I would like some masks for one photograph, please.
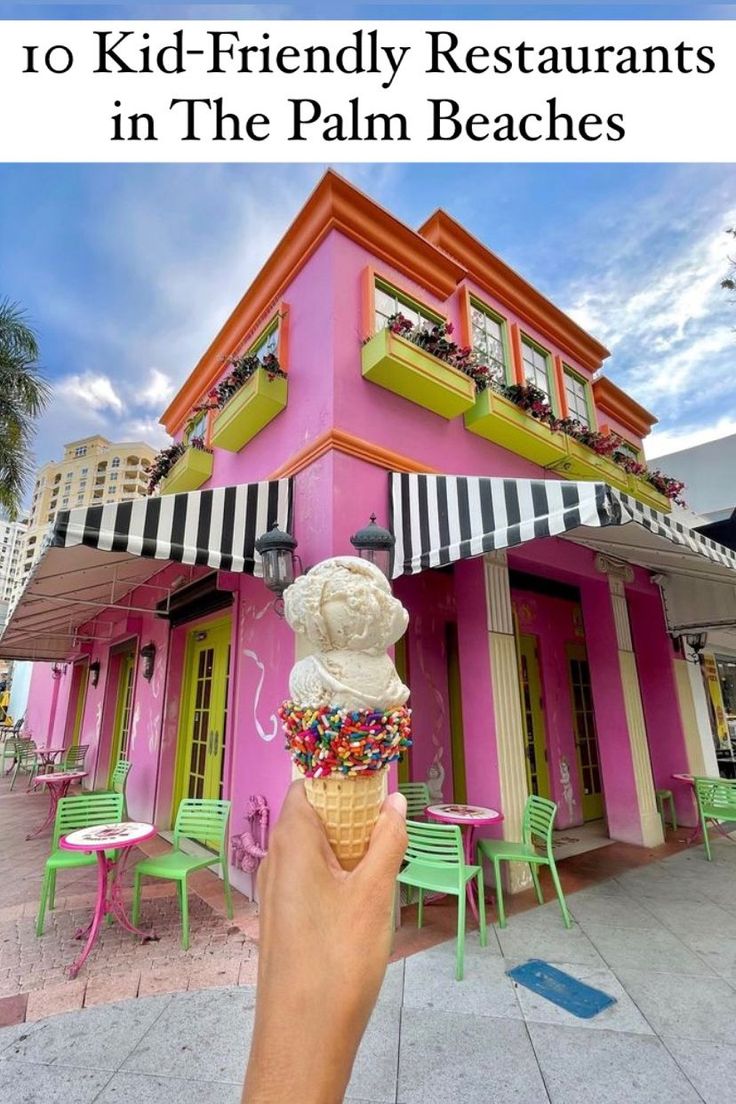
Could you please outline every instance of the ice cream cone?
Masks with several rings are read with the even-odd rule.
[[[331,846],[343,869],[352,870],[366,853],[371,834],[387,791],[387,768],[349,776],[334,774],[321,778],[305,778],[305,790],[308,800],[323,822]]]

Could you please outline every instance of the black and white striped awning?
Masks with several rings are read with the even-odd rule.
[[[605,483],[392,473],[390,477],[390,518],[396,541],[392,577],[438,567],[496,550],[509,549],[535,539],[558,536],[647,569],[661,576],[670,631],[736,625],[736,552],[713,541],[670,515],[663,514]]]
[[[155,603],[166,598],[169,588],[148,582],[170,562],[190,568],[181,575],[185,583],[211,569],[261,575],[260,557],[255,549],[255,540],[276,521],[281,529],[292,530],[292,480],[286,479],[138,499],[60,512],[49,531],[43,553],[34,568],[0,638],[0,657],[51,660],[66,659],[76,646],[79,627],[109,609],[134,613],[149,612]],[[139,609],[125,599],[138,587],[147,588],[152,601]]]

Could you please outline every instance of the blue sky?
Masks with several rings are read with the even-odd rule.
[[[164,442],[157,419],[327,166],[124,165],[0,166],[0,293],[24,303],[41,336],[43,366],[55,386],[55,401],[43,420],[36,445],[39,463],[55,455],[64,441],[92,432]],[[648,450],[651,456],[736,431],[736,306],[718,285],[728,266],[727,226],[736,225],[736,166],[335,165],[340,171],[411,225],[419,225],[435,207],[444,207],[613,350],[607,373],[661,418]],[[520,5],[513,6],[515,15],[616,14],[727,14],[732,5]],[[68,15],[150,14],[155,7],[167,15],[248,7],[244,5],[48,5],[29,2],[21,14]],[[448,5],[340,5],[341,15],[447,16]],[[491,5],[454,5],[453,13],[486,16]],[[292,13],[295,5],[259,5],[259,14]],[[298,14],[327,14],[331,5],[303,4]],[[0,5],[0,14],[19,14],[17,5]],[[494,12],[508,16],[509,5],[493,5]]]

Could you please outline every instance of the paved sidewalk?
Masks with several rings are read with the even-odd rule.
[[[477,932],[469,936],[464,982],[454,982],[454,944],[447,941],[391,965],[357,1061],[347,1099],[365,1104],[424,1104],[431,1099],[447,1104],[538,1104],[548,1100],[558,1104],[721,1104],[734,1098],[736,1062],[736,945],[732,938],[736,893],[736,844],[718,838],[710,865],[699,847],[635,869],[569,896],[575,928],[563,930],[555,902],[512,917],[505,932],[491,926],[489,948],[480,948]],[[85,1010],[0,1030],[0,1100],[7,1104],[238,1104],[256,994],[252,985],[146,998]],[[615,997],[617,1003],[590,1021],[581,1021],[509,981],[505,970],[530,957],[542,957]]]

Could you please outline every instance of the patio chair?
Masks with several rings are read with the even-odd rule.
[[[176,881],[180,906],[182,930],[182,947],[186,950],[189,946],[189,926],[187,878],[190,873],[219,863],[222,871],[223,885],[228,918],[232,919],[233,913],[232,897],[229,881],[227,845],[231,802],[225,800],[188,798],[182,801],[178,810],[174,829],[173,850],[144,860],[136,865],[134,876],[132,923],[137,927],[140,908],[141,880],[143,876]],[[216,845],[219,849],[217,853],[204,857],[185,853],[180,846],[181,839],[196,841],[209,847]]]
[[[32,782],[41,767],[41,762],[35,742],[31,739],[16,739],[15,764],[10,789],[13,790],[19,773],[28,774],[27,790],[30,790]]]
[[[51,854],[46,861],[36,928],[36,936],[42,936],[44,928],[46,909],[53,910],[57,871],[61,869],[72,869],[97,865],[96,854],[62,850],[59,846],[60,838],[76,829],[95,825],[120,822],[123,817],[123,796],[119,794],[86,794],[59,799],[53,833]]]
[[[430,803],[430,798],[427,783],[421,782],[411,782],[407,783],[399,783],[398,788],[399,792],[404,795],[407,801],[407,818],[414,820],[424,817],[427,807]]]
[[[110,789],[96,789],[87,792],[95,794],[106,794],[113,793],[122,794],[124,799],[124,819],[128,818],[126,792],[128,775],[132,765],[130,761],[124,759],[120,759],[115,766],[112,777]]]
[[[84,770],[86,755],[89,748],[88,744],[71,745],[66,751],[62,757],[60,768],[61,771],[80,771]]]
[[[557,806],[554,802],[531,794],[525,804],[522,828],[522,842],[503,840],[480,840],[477,847],[479,862],[484,857],[493,862],[499,926],[505,929],[506,921],[500,866],[502,862],[518,861],[529,865],[537,899],[541,905],[544,900],[537,871],[538,866],[548,866],[560,907],[565,928],[570,928],[572,924],[559,878],[552,849],[552,833]]]
[[[17,758],[19,737],[13,735],[11,729],[2,742],[0,753],[0,770],[3,774],[10,773],[14,768]],[[9,760],[10,766],[6,768],[6,764]]]
[[[456,825],[444,825],[419,822],[408,820],[407,824],[408,844],[405,856],[406,864],[397,877],[398,883],[419,889],[417,925],[423,927],[424,890],[458,896],[458,913],[456,967],[456,980],[462,980],[464,973],[464,961],[466,898],[468,883],[475,878],[477,886],[480,935],[481,946],[487,945],[483,875],[481,866],[466,865],[460,828]]]
[[[695,777],[694,782],[695,792],[704,845],[708,861],[712,861],[712,857],[706,821],[710,820],[717,825],[723,822],[736,821],[736,780],[718,779]]]

